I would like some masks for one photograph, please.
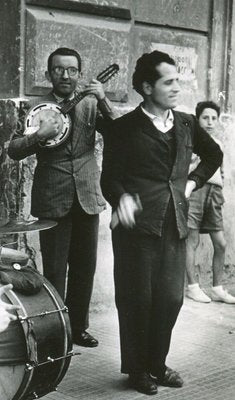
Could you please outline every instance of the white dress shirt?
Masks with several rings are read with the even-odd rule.
[[[168,111],[167,116],[165,120],[164,120],[160,117],[153,114],[144,109],[142,105],[141,107],[142,111],[147,115],[157,129],[162,132],[165,133],[171,129],[174,125],[174,116],[170,108]]]

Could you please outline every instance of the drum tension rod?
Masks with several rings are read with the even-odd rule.
[[[30,398],[32,397],[28,398],[29,400],[32,399],[38,399],[39,397],[39,395],[35,392],[34,392],[30,395],[34,397]],[[52,392],[53,391],[57,391],[58,389],[57,385],[56,387],[51,388],[53,387],[51,387],[50,391]]]
[[[34,363],[27,363],[26,365],[26,369],[29,371],[40,366],[64,359],[77,355],[81,355],[82,354],[78,352],[74,353],[73,351],[70,351],[67,355],[55,358],[53,358],[49,356],[47,357],[47,361],[40,363],[32,362]]]
[[[33,315],[22,317],[24,316],[19,316],[20,323],[21,321],[22,323],[27,320],[33,318],[40,317],[44,317],[44,316],[60,312],[68,312],[68,308],[66,306],[60,309],[49,311],[47,311]]]

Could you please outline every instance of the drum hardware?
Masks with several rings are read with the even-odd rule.
[[[39,397],[40,396],[36,394],[38,393],[34,392],[32,393],[33,399],[38,399]],[[50,391],[57,391],[58,389],[56,386],[55,388]]]
[[[22,268],[20,264],[18,263],[13,263],[12,265],[13,269],[17,270],[21,270]]]
[[[52,314],[60,312],[68,312],[68,308],[66,306],[57,310],[47,311],[32,315],[24,317],[20,316],[19,317],[20,322],[22,323],[28,320],[38,317],[42,317]]]
[[[26,370],[31,371],[32,369],[40,367],[47,364],[53,363],[57,361],[63,360],[77,355],[81,355],[81,353],[77,352],[76,353],[72,351],[66,355],[61,357],[53,358],[49,356],[47,357],[47,361],[46,361],[39,363],[35,362],[29,363],[26,364]]]
[[[66,140],[70,133],[72,125],[71,119],[68,113],[71,109],[83,99],[87,95],[82,92],[76,93],[73,99],[69,100],[62,106],[58,104],[51,101],[40,103],[30,109],[27,114],[25,120],[25,128],[24,135],[30,135],[34,133],[39,129],[41,121],[47,119],[51,116],[55,119],[59,126],[59,133],[53,138],[48,140],[43,144],[43,148],[52,148],[58,146]],[[119,66],[116,64],[112,64],[99,74],[96,79],[102,83],[106,82],[119,72]]]
[[[34,368],[36,368],[31,364],[26,363],[25,369],[28,371],[30,371]]]

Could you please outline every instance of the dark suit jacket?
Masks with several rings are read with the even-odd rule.
[[[41,218],[60,218],[68,213],[73,203],[75,194],[76,194],[81,205],[87,214],[96,214],[102,211],[105,207],[105,201],[102,195],[100,187],[100,174],[94,154],[95,134],[96,129],[102,132],[105,128],[105,124],[104,120],[101,116],[97,117],[97,101],[94,96],[86,96],[75,107],[73,126],[72,132],[67,140],[56,148],[43,148],[35,134],[23,136],[22,132],[14,135],[10,143],[8,153],[11,158],[19,160],[36,153],[37,160],[37,164],[34,175],[32,191],[32,197],[31,212],[33,216]],[[48,95],[29,102],[28,108],[45,101],[56,101],[51,92]],[[108,120],[115,117],[112,109],[106,114]]]
[[[142,111],[138,106],[135,110],[112,122],[112,130],[106,139],[103,162],[103,170],[101,180],[101,185],[104,196],[113,208],[117,207],[121,195],[125,193],[138,193],[143,206],[143,211],[137,217],[136,229],[146,233],[161,235],[164,218],[169,200],[172,195],[175,208],[176,220],[180,238],[184,238],[187,234],[187,220],[188,202],[185,197],[185,187],[188,178],[195,180],[198,188],[202,186],[213,174],[222,162],[222,153],[219,146],[215,142],[198,124],[196,118],[192,115],[174,111],[174,132],[176,140],[176,156],[170,178],[166,173],[166,164],[160,151],[158,132],[148,117]],[[201,161],[197,168],[188,176],[188,173],[192,152],[200,155]]]

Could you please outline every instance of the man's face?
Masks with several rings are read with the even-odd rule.
[[[209,134],[213,134],[218,123],[218,117],[217,111],[211,108],[205,108],[201,114],[199,118],[199,125]]]
[[[164,111],[168,109],[176,107],[178,100],[178,96],[180,89],[178,74],[175,66],[167,63],[163,62],[156,67],[156,68],[160,75],[160,77],[151,88],[150,98],[153,104]]]
[[[61,97],[66,97],[70,95],[75,90],[80,74],[78,70],[74,75],[69,74],[69,71],[65,69],[71,67],[78,69],[78,59],[74,56],[55,55],[52,59],[52,66],[51,71],[47,71],[46,74],[47,79],[52,83],[55,94]],[[62,74],[55,71],[55,67],[62,67],[61,69],[63,72]],[[63,70],[64,67],[64,71]]]

